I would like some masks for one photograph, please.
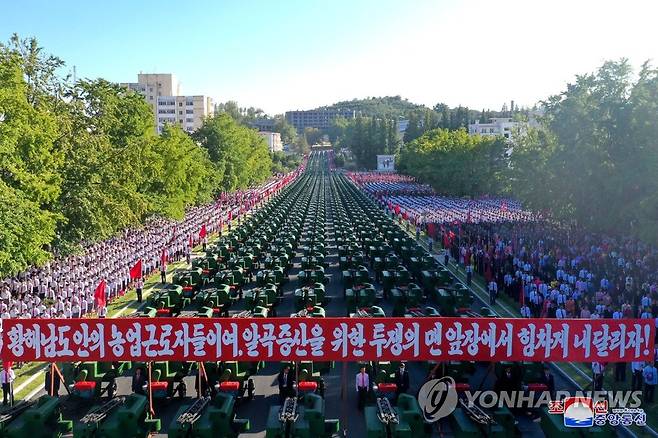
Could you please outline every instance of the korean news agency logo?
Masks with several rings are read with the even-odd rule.
[[[554,414],[562,414],[564,418],[564,426],[572,428],[584,428],[596,426],[603,426],[607,424],[611,426],[629,426],[634,424],[638,426],[642,426],[646,425],[646,414],[642,408],[614,408],[610,409],[608,400],[604,399],[593,399],[592,397],[580,396],[574,397],[567,397],[562,400],[550,401],[548,409],[549,413]]]
[[[457,406],[458,398],[453,377],[442,377],[444,378],[430,380],[421,387],[418,396],[418,402],[423,414],[425,420],[429,423],[435,422],[442,418],[446,417],[454,411]]]

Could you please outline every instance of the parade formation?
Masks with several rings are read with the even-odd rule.
[[[416,194],[413,181],[386,176],[347,174],[333,168],[330,150],[313,151],[300,169],[250,192],[225,196],[216,204],[190,211],[182,224],[152,223],[145,229],[89,248],[86,256],[56,262],[48,270],[33,270],[4,286],[25,305],[43,297],[56,300],[54,306],[33,314],[12,303],[9,318],[3,318],[2,336],[3,380],[16,362],[46,362],[43,394],[30,401],[17,401],[0,415],[0,436],[144,437],[153,434],[172,437],[228,437],[264,433],[266,437],[357,436],[379,437],[462,436],[542,433],[548,436],[562,436],[566,430],[548,404],[557,390],[579,390],[564,378],[554,377],[550,363],[563,362],[634,364],[654,360],[655,321],[646,318],[580,319],[502,318],[469,289],[471,278],[463,282],[449,270],[448,258],[470,266],[477,256],[461,254],[469,240],[439,256],[407,230],[406,220],[428,227],[402,213],[415,211],[407,204],[390,205],[409,196],[434,196],[422,185]],[[81,299],[99,305],[130,288],[142,286],[142,278],[173,260],[188,259],[168,277],[166,271],[136,312],[121,318],[83,318],[92,307],[79,308]],[[529,414],[513,406],[488,409],[470,401],[474,389],[500,393],[531,392],[530,399],[546,397],[546,406],[536,405]],[[97,259],[109,245],[128,245],[113,263],[121,274],[99,299],[89,292],[93,281],[99,281]],[[426,401],[444,383],[448,405],[456,393],[449,413]],[[489,200],[470,205],[468,211],[486,221],[486,207],[500,202]],[[499,241],[485,271],[498,273],[497,254],[506,246]],[[610,424],[598,424],[588,432],[602,436],[615,435]],[[542,284],[528,280],[527,302],[531,305]],[[89,267],[90,278],[77,275],[76,265]],[[131,279],[131,267],[140,266],[139,275]],[[440,223],[454,227],[452,218],[443,218]],[[520,264],[522,276],[530,273]],[[511,210],[521,212],[510,200]]]

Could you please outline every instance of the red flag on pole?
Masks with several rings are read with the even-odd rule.
[[[130,276],[131,280],[137,279],[142,277],[142,259],[139,259],[135,264],[130,270]]]
[[[100,307],[104,307],[106,303],[106,280],[104,279],[103,278],[96,288],[94,295],[95,300],[99,308]]]
[[[193,248],[193,241],[192,236],[189,237],[189,241],[188,243],[190,248]]]
[[[206,237],[207,233],[206,224],[203,224],[199,233],[200,240]]]
[[[229,210],[228,215],[228,221],[231,221],[233,217],[232,210]]]
[[[165,248],[163,248],[161,255],[161,265],[166,265],[167,261],[167,253]]]

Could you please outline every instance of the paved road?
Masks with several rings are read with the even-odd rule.
[[[366,437],[364,417],[356,410],[357,403],[353,380],[357,371],[356,364],[349,364],[338,364],[329,374],[324,376],[327,387],[326,392],[326,418],[340,418],[341,428],[345,435],[351,437]],[[249,418],[252,430],[242,436],[254,438],[265,436],[265,423],[270,406],[278,403],[278,389],[276,385],[276,377],[279,371],[279,363],[270,363],[254,377],[256,388],[256,396],[254,400],[244,402],[237,407],[238,418]],[[331,300],[325,308],[328,316],[347,316],[346,307],[344,299],[331,213],[327,211],[328,222],[326,227],[327,249],[326,261],[330,265],[326,271],[330,278],[327,288],[327,295]],[[290,281],[284,285],[284,296],[282,302],[277,309],[277,316],[284,316],[294,312],[294,291],[297,286],[297,273],[301,268],[300,264],[301,252],[297,252],[294,265],[290,272]],[[166,404],[155,406],[156,416],[162,420],[162,430],[158,437],[166,437],[168,428],[181,404],[181,400],[175,399]],[[487,364],[478,364],[477,370],[471,380],[471,387],[487,389],[493,385],[493,374]],[[411,380],[411,393],[415,394],[424,381],[427,373],[427,365],[423,363],[410,363],[408,367]],[[64,398],[64,418],[78,419],[89,409],[88,405],[73,402]],[[519,426],[525,436],[539,437],[544,436],[537,424],[521,417]],[[130,394],[130,377],[118,378],[119,394]],[[436,436],[451,436],[449,425],[444,420],[437,429]],[[194,377],[188,377],[186,381],[188,388],[188,403],[194,395]],[[381,305],[387,315],[392,315],[392,304],[382,301]],[[556,376],[558,388],[569,387]],[[479,310],[481,306],[487,304],[476,301],[472,309]],[[243,302],[233,312],[242,310]],[[376,284],[380,292],[382,285]]]

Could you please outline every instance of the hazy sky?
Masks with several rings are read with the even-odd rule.
[[[114,81],[135,81],[138,72],[172,72],[180,79],[184,94],[207,94],[217,101],[236,100],[243,106],[258,106],[270,113],[314,107],[357,97],[397,95],[431,106],[438,102],[481,108],[498,109],[511,99],[525,106],[561,91],[575,75],[593,71],[606,59],[629,58],[636,67],[649,58],[658,64],[658,0],[543,0],[426,0],[359,0],[167,1],[118,0],[108,1],[0,0],[0,40],[7,40],[12,33],[37,37],[46,50],[64,59],[69,66],[76,65],[79,77],[102,77]]]

